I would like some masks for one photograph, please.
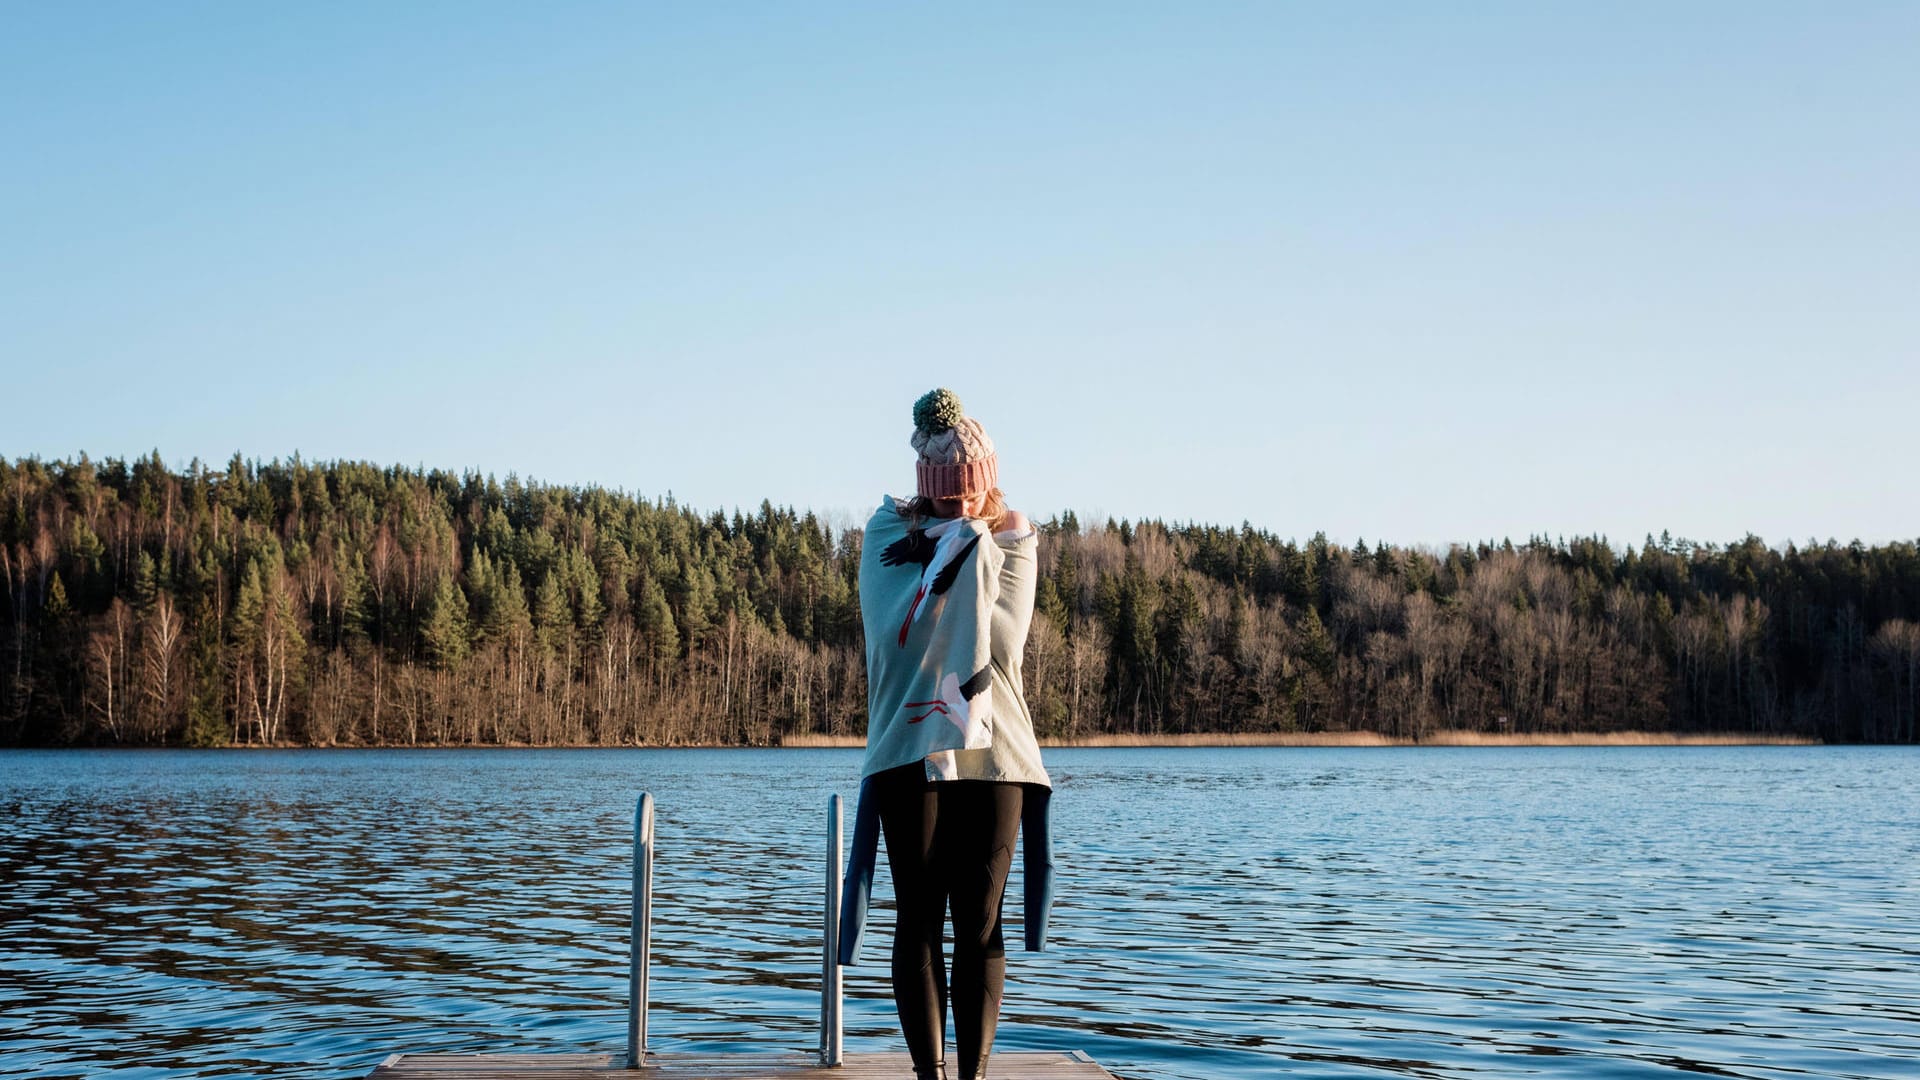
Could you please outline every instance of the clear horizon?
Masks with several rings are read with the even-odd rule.
[[[1253,525],[1284,537],[1422,545],[1601,534],[1621,546],[1664,531],[1704,543],[1914,540],[1913,412],[1920,395],[1919,7],[1861,3],[1629,5],[1587,12],[1498,3],[1442,12],[1254,5],[717,11],[597,5],[88,6],[16,8],[0,41],[0,125],[13,167],[0,172],[0,357],[6,358],[0,455],[188,459],[351,459],[613,488],[713,511],[776,503],[858,525],[883,492],[911,485],[910,405],[928,387],[952,386],[997,442],[1010,501],[1034,514]]]

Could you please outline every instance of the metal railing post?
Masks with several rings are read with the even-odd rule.
[[[654,803],[650,794],[644,792],[637,802],[634,827],[630,943],[629,1000],[627,1024],[627,1070],[644,1067],[647,1047],[648,973],[651,941],[650,928],[654,842]]]
[[[820,1063],[824,1068],[843,1065],[843,974],[838,961],[840,942],[840,911],[843,885],[841,874],[843,819],[843,799],[835,793],[829,799],[828,826],[829,839],[826,865],[824,899],[824,937]]]

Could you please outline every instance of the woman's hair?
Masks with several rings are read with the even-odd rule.
[[[995,486],[986,493],[986,502],[978,517],[988,524],[990,531],[998,531],[1008,513],[1002,490]],[[896,502],[896,508],[902,516],[909,518],[911,525],[917,527],[927,518],[936,517],[934,500],[924,495],[917,495],[904,502]]]

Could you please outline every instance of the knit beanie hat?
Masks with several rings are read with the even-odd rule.
[[[962,498],[990,491],[997,486],[997,460],[993,444],[979,421],[964,415],[959,398],[950,389],[938,388],[918,398],[913,409],[915,429],[910,441],[919,456],[916,467],[918,494],[931,498]]]

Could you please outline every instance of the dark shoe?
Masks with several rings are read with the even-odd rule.
[[[929,1069],[914,1069],[915,1080],[947,1080],[944,1062],[936,1065]]]

